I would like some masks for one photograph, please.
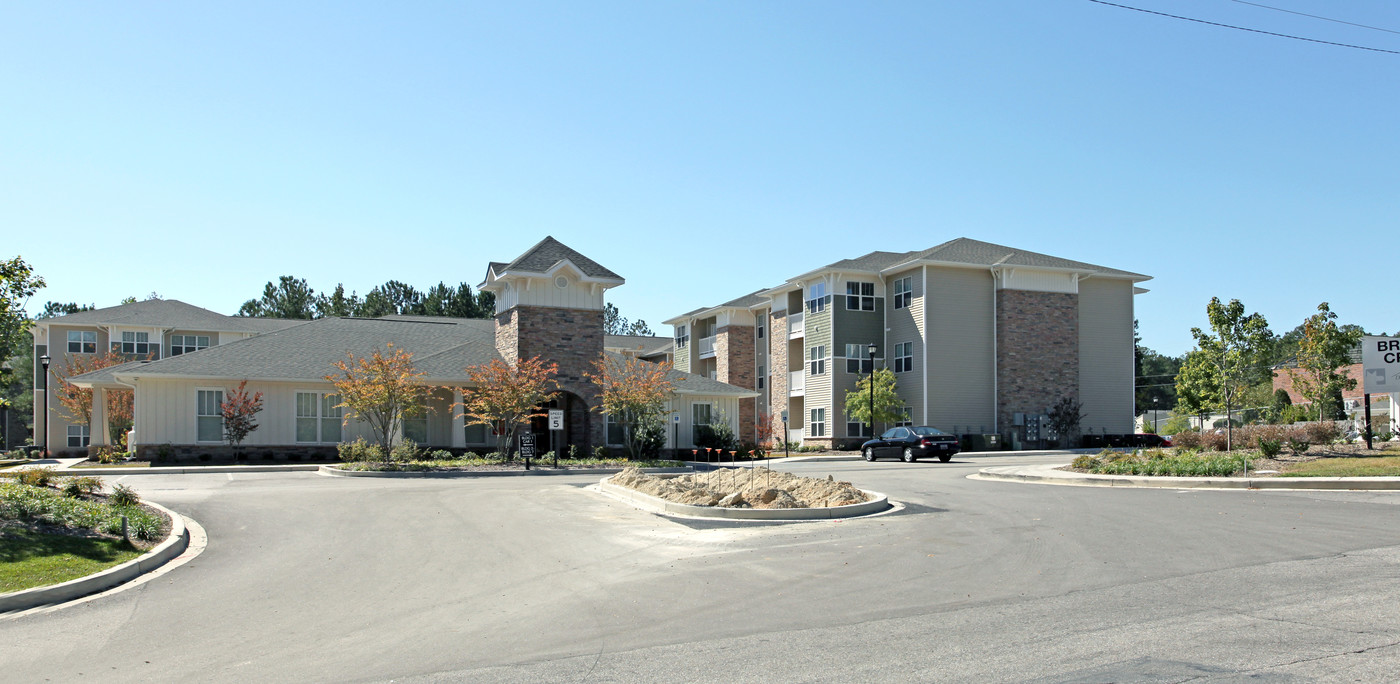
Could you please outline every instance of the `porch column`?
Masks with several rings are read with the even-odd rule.
[[[465,429],[466,424],[465,411],[463,404],[463,390],[459,387],[454,387],[452,402],[450,409],[452,417],[452,424],[451,447],[456,448],[466,448]]]
[[[107,390],[102,387],[94,387],[92,396],[91,419],[89,427],[90,433],[89,447],[107,446],[109,442],[109,422],[107,412]]]

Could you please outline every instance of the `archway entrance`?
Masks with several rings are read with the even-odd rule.
[[[570,445],[576,447],[578,457],[585,458],[591,456],[591,442],[589,438],[593,422],[602,418],[590,411],[584,400],[577,395],[566,391],[560,391],[556,399],[538,406],[541,416],[531,419],[529,431],[535,435],[536,453],[540,455],[555,450],[560,458],[568,457]],[[561,409],[564,413],[563,429],[554,431],[549,430],[548,411]]]

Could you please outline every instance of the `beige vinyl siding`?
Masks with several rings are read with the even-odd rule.
[[[807,437],[814,437],[809,434],[811,411],[815,408],[826,408],[826,433],[821,438],[839,437],[839,433],[833,430],[833,410],[837,403],[833,397],[833,374],[841,370],[834,367],[838,354],[834,349],[832,338],[833,324],[833,307],[838,303],[833,296],[833,301],[828,303],[825,311],[814,313],[806,311],[804,320],[805,330],[801,348],[805,387],[804,410],[798,422]],[[811,376],[810,352],[814,346],[825,346],[826,367],[823,375]]]
[[[137,444],[154,445],[166,444],[179,445],[196,444],[196,396],[199,389],[222,389],[226,394],[238,383],[216,380],[155,380],[149,378],[139,380],[134,424]],[[259,427],[243,442],[246,446],[296,445],[295,419],[296,415],[295,395],[298,391],[333,392],[334,388],[328,383],[275,383],[250,381],[245,389],[250,393],[263,392],[263,410],[254,417]],[[342,441],[352,441],[357,437],[373,440],[374,436],[368,424],[350,417],[343,426]]]
[[[106,331],[93,326],[49,325],[48,330],[48,343],[47,352],[51,358],[48,381],[50,389],[58,385],[58,378],[72,358],[88,358],[105,355],[110,349],[110,340]],[[35,442],[42,443],[41,431],[47,434],[49,450],[57,452],[68,450],[67,439],[69,425],[83,425],[82,420],[71,417],[60,403],[56,393],[50,397],[49,411],[53,421],[43,420],[44,394],[42,380],[42,367],[38,361],[40,354],[35,354],[36,377],[41,383],[35,385],[34,404],[40,417],[35,424]],[[95,354],[72,354],[68,352],[67,336],[69,331],[95,332],[96,341]]]
[[[529,288],[525,289],[520,286],[526,279],[505,283],[503,291],[497,295],[497,311],[505,311],[517,305],[600,310],[604,308],[604,288],[578,282],[578,275],[568,271],[559,273],[570,280],[569,286],[561,289],[556,286],[553,278],[528,278]]]
[[[920,267],[886,276],[885,283],[886,330],[882,342],[887,358],[881,366],[893,369],[892,353],[897,343],[913,342],[914,371],[895,374],[897,392],[911,410],[912,419],[916,425],[924,422],[923,406],[924,338],[924,311],[926,306],[922,273]],[[897,281],[907,277],[912,281],[912,300],[907,308],[893,309],[894,286]]]
[[[1079,391],[1085,417],[1081,424],[1086,433],[1090,428],[1099,433],[1121,434],[1134,432],[1134,397],[1133,393],[1134,351],[1132,283],[1126,280],[1099,279],[1089,278],[1079,283]]]
[[[929,295],[926,308],[929,351],[924,359],[915,359],[916,366],[922,361],[927,363],[929,424],[948,431],[973,432],[991,432],[994,428],[994,363],[995,345],[993,337],[994,306],[994,281],[989,271],[978,269],[927,267]]]
[[[695,341],[695,334],[693,322],[688,322],[686,325],[688,341],[686,345],[674,345],[676,331],[676,327],[673,325],[672,335],[674,350],[673,367],[677,370],[689,373],[692,366],[692,360],[691,355],[693,350],[697,348]]]

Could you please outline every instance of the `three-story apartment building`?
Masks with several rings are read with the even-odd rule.
[[[666,320],[674,329],[676,367],[760,392],[740,407],[746,439],[758,439],[759,425],[767,421],[775,437],[782,435],[784,414],[789,440],[822,447],[868,439],[872,429],[845,416],[844,396],[875,367],[893,370],[909,424],[932,425],[955,433],[1000,434],[1012,445],[1034,443],[1046,435],[1034,429],[1055,402],[1066,396],[1082,404],[1082,430],[1109,434],[1133,432],[1133,295],[1147,291],[1135,286],[1148,276],[959,237],[923,251],[875,252],[800,274],[775,287]]]

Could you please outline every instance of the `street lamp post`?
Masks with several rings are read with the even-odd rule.
[[[877,350],[877,346],[873,343],[869,343],[867,347],[868,358],[871,366],[869,383],[870,407],[870,423],[871,431],[870,438],[874,439],[875,425],[874,395],[875,389],[875,369],[873,361],[874,354]]]
[[[48,372],[51,360],[50,355],[44,354],[39,358],[43,371],[44,413],[43,456],[49,458],[49,448],[48,437],[50,429],[48,422],[50,418],[49,407]]]
[[[1153,434],[1159,434],[1158,429],[1158,417],[1157,408],[1158,398],[1153,396],[1153,428],[1154,426]]]

